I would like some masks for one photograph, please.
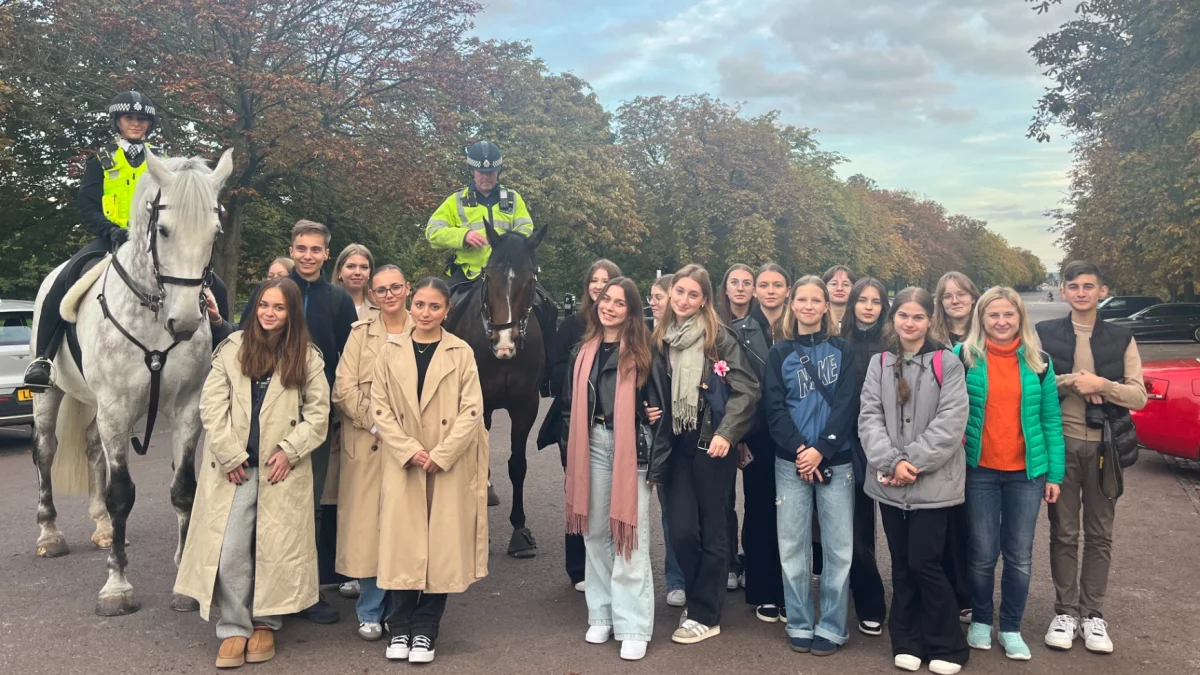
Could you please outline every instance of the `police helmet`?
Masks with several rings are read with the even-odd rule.
[[[488,141],[478,141],[467,149],[467,164],[473,170],[487,173],[500,171],[502,167],[502,155],[500,149],[495,143]]]
[[[120,131],[117,122],[118,118],[124,114],[141,114],[150,117],[150,123],[147,129],[147,135],[156,128],[156,109],[152,101],[147,97],[135,91],[125,91],[113,98],[108,107],[108,111],[114,132],[119,135]]]

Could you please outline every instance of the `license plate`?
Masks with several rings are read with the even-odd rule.
[[[18,389],[16,392],[18,402],[23,402],[32,401],[32,392],[28,389]]]

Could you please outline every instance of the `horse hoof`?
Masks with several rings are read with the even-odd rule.
[[[111,531],[107,533],[94,533],[91,538],[92,541],[96,547],[102,550],[107,550],[112,548],[113,542],[113,535]]]
[[[61,535],[37,543],[37,556],[43,558],[52,558],[59,557],[69,554],[69,549],[65,537]]]
[[[99,597],[95,610],[98,615],[106,617],[111,617],[132,614],[140,609],[140,605],[134,601],[132,590],[107,596],[103,595]]]
[[[179,594],[173,594],[172,601],[170,606],[171,610],[178,612],[194,612],[199,610],[199,601],[193,598]]]
[[[514,531],[509,543],[508,555],[516,559],[530,559],[535,557],[537,553],[537,548],[536,543],[531,531],[527,528],[521,528]]]
[[[488,507],[500,505],[500,500],[498,496],[493,487],[489,484],[487,495],[487,503]]]

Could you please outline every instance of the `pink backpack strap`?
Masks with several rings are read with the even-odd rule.
[[[934,355],[932,361],[933,370],[936,382],[937,382],[940,388],[943,383],[943,358],[944,350],[937,350]]]

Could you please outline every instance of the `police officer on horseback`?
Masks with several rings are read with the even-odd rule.
[[[25,385],[35,391],[43,391],[53,384],[51,364],[63,337],[64,323],[60,314],[60,304],[67,291],[88,263],[101,257],[127,241],[132,204],[138,181],[147,168],[146,152],[161,154],[161,150],[147,142],[146,138],[157,126],[157,109],[148,97],[135,91],[126,91],[112,99],[107,109],[115,139],[87,160],[77,200],[77,209],[83,224],[96,238],[76,254],[55,279],[42,302],[38,323],[36,353],[24,376]],[[214,276],[213,292],[221,306],[221,315],[229,317],[224,284]]]

